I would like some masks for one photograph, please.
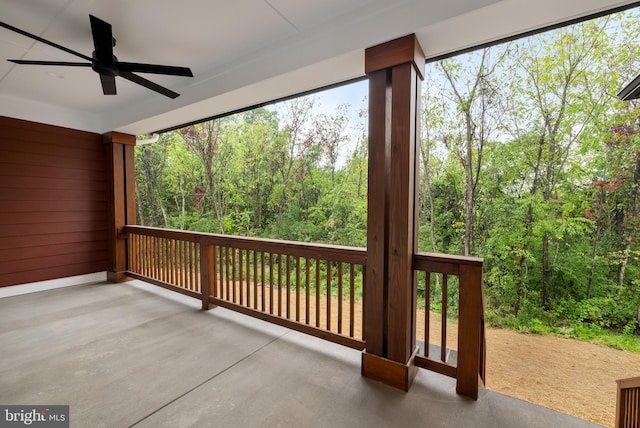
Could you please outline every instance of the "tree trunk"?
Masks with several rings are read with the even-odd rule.
[[[137,186],[136,185],[136,190],[135,194],[136,198],[137,210],[139,223],[141,226],[145,226],[145,219],[143,205],[141,196]]]
[[[547,231],[543,232],[542,249],[542,276],[543,290],[542,303],[543,309],[548,311],[550,308],[550,279],[549,256],[549,235]]]
[[[423,168],[424,170],[424,179],[425,187],[429,201],[430,223],[430,236],[432,248],[432,252],[437,252],[437,245],[435,235],[435,214],[434,199],[432,190],[430,177],[431,177],[429,166],[430,154],[430,147],[421,144]]]
[[[601,231],[601,226],[600,222],[596,220],[597,221],[596,230],[596,234],[594,238],[593,248],[592,255],[592,260],[590,274],[588,281],[586,296],[587,300],[591,297],[591,293],[594,279],[596,265],[596,261],[598,254],[598,248],[600,239]]]
[[[465,221],[464,244],[464,255],[469,256],[471,252],[471,241],[473,220],[472,216],[473,212],[474,194],[473,165],[473,153],[472,149],[473,141],[473,127],[471,115],[468,111],[465,115],[466,125],[465,171]]]

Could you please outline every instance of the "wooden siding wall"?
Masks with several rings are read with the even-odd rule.
[[[0,117],[0,287],[11,285],[103,271],[108,268],[107,235],[108,192],[107,185],[106,156],[101,135],[4,117]]]

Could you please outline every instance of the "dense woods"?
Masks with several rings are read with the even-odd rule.
[[[614,97],[620,88],[640,71],[640,14],[634,10],[427,64],[423,91],[419,208],[421,250],[484,257],[488,320],[495,324],[536,331],[552,328],[572,336],[607,329],[630,335],[638,331],[640,283],[640,102],[621,102]],[[367,153],[366,120],[358,99],[334,109],[321,108],[319,97],[310,96],[194,125],[162,135],[159,143],[136,148],[138,215],[140,224],[219,233],[360,246],[366,246],[367,190]]]

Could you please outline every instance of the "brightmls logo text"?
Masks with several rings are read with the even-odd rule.
[[[49,406],[41,405],[19,405],[0,405],[0,428],[27,427],[69,428],[69,406],[63,405],[53,405]]]

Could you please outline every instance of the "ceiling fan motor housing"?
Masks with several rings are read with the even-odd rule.
[[[92,63],[91,68],[96,72],[102,75],[111,76],[116,77],[114,76],[119,76],[120,72],[117,66],[117,58],[114,54],[112,64],[106,64],[98,59],[96,55],[95,51],[91,54],[95,61]]]

